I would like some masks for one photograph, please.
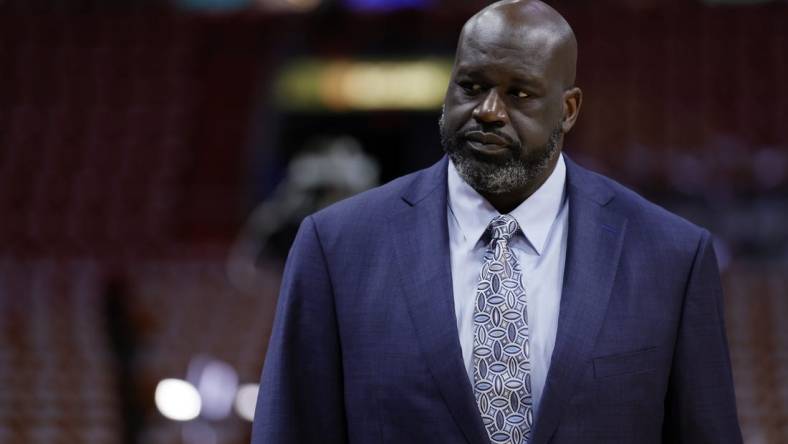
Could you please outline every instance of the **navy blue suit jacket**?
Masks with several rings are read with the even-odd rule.
[[[298,443],[488,443],[462,359],[453,305],[447,224],[447,158],[435,165],[322,210],[304,220],[289,255],[264,370],[253,429],[253,444]],[[569,231],[565,273],[555,349],[530,443],[741,443],[724,327],[719,273],[709,233],[650,203],[615,182],[584,169],[567,159],[567,190],[569,202]]]

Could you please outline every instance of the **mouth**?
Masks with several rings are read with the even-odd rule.
[[[465,138],[470,141],[476,142],[483,145],[496,145],[506,147],[511,144],[503,137],[494,133],[490,133],[478,131],[472,131],[465,134]]]
[[[469,147],[475,152],[484,156],[488,156],[501,157],[505,155],[510,155],[511,147],[511,143],[501,136],[496,134],[476,131],[468,132],[464,136]]]

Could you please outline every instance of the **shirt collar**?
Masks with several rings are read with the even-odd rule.
[[[548,236],[550,229],[560,210],[565,197],[566,168],[564,159],[561,153],[555,168],[546,181],[536,191],[509,214],[516,219],[523,233],[536,252],[540,256]],[[482,236],[491,220],[500,214],[488,201],[462,179],[459,175],[454,164],[450,161],[448,167],[448,199],[449,209],[454,216],[465,239],[475,246]]]

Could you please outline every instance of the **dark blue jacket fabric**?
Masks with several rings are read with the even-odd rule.
[[[252,444],[411,443],[488,443],[462,358],[453,305],[447,221],[447,158],[434,165],[329,207],[305,219],[289,254],[264,369],[253,428]],[[724,325],[720,280],[710,233],[652,204],[620,184],[582,168],[567,158],[567,194],[569,201],[569,230],[565,272],[556,342],[544,392],[534,426],[531,444],[596,443],[741,443]]]

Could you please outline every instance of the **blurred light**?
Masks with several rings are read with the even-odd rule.
[[[362,11],[392,11],[398,9],[407,9],[424,8],[430,6],[433,2],[429,0],[344,0],[344,3],[347,5],[348,9]]]
[[[259,384],[243,384],[238,390],[235,400],[235,411],[240,417],[248,421],[253,421],[259,388]]]
[[[213,359],[198,359],[197,368],[196,386],[202,401],[201,415],[206,418],[214,420],[225,419],[230,413],[238,383],[238,377],[234,367],[224,362]]]
[[[318,189],[324,190],[330,189],[346,193],[346,197],[370,189],[378,184],[379,174],[379,167],[376,161],[365,154],[361,142],[353,136],[347,135],[333,137],[324,136],[311,141],[310,150],[294,157],[288,167],[287,180],[293,189],[307,191]]]
[[[185,9],[198,10],[214,12],[229,12],[244,8],[250,5],[251,1],[249,0],[176,0],[177,5]]]
[[[286,2],[292,6],[296,10],[306,11],[314,9],[320,4],[320,0],[286,0]]]
[[[262,11],[283,13],[294,12],[306,12],[314,10],[321,4],[321,0],[254,0],[256,7]]]
[[[326,109],[336,111],[367,110],[437,110],[441,105],[450,76],[452,63],[449,59],[425,59],[413,61],[334,61],[300,60],[286,67],[279,76],[276,89],[280,107],[291,110],[307,110]]]
[[[201,408],[201,401],[200,396],[196,388],[189,382],[177,379],[163,379],[157,386],[155,392],[155,404],[162,415],[170,419],[178,421],[188,421],[194,419],[199,415]]]

